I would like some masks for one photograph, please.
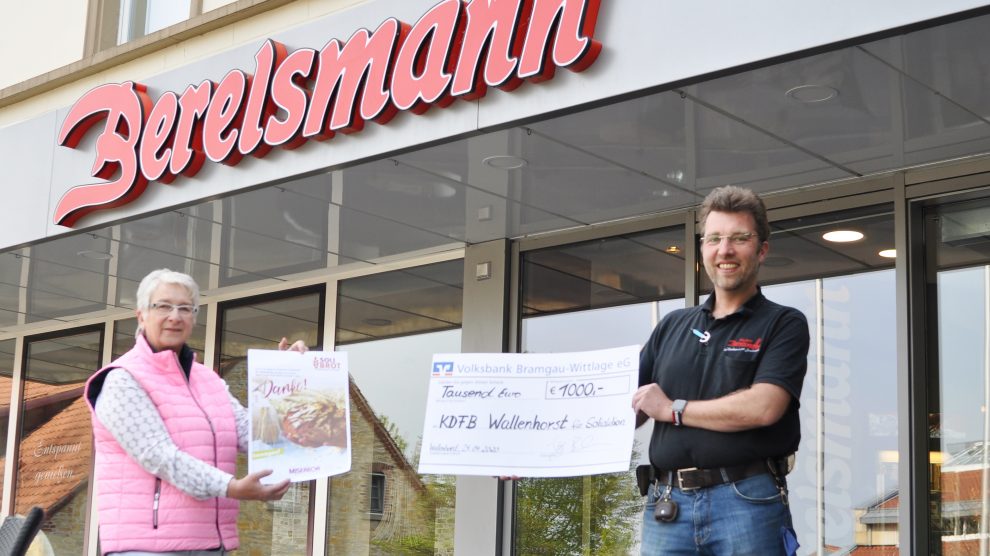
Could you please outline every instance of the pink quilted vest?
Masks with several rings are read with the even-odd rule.
[[[130,550],[161,552],[223,548],[231,551],[239,546],[237,531],[238,501],[227,498],[195,499],[147,472],[120,447],[112,435],[97,419],[94,412],[92,416],[95,448],[95,475],[102,553]],[[235,473],[238,438],[235,419],[224,382],[213,370],[193,362],[188,383],[174,351],[153,352],[143,336],[138,336],[134,348],[92,376],[86,383],[86,400],[92,383],[113,368],[124,368],[138,381],[157,407],[174,442],[182,450],[231,474]]]

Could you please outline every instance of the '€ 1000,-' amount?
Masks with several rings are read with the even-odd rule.
[[[547,382],[545,393],[546,399],[564,399],[587,398],[618,395],[629,393],[629,378],[625,376],[613,376],[611,377],[601,377],[583,380],[559,380]]]

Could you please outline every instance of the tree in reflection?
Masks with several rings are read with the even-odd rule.
[[[408,442],[402,436],[396,423],[383,414],[376,415],[391,439],[402,454],[407,454]]]
[[[578,477],[553,479],[535,479],[519,481],[516,493],[516,551],[529,555],[601,555],[628,554],[635,544],[642,505],[633,474],[629,472]]]

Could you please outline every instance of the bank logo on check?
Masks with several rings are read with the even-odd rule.
[[[433,376],[440,376],[441,374],[444,376],[452,376],[453,372],[453,362],[433,362]]]

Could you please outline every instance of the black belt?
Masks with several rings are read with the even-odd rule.
[[[782,477],[787,473],[787,463],[769,459],[754,461],[743,465],[703,469],[695,468],[687,468],[667,471],[653,468],[653,474],[658,485],[665,486],[669,484],[682,490],[694,490],[737,481],[757,475],[771,473],[770,465],[776,465],[775,471]]]

